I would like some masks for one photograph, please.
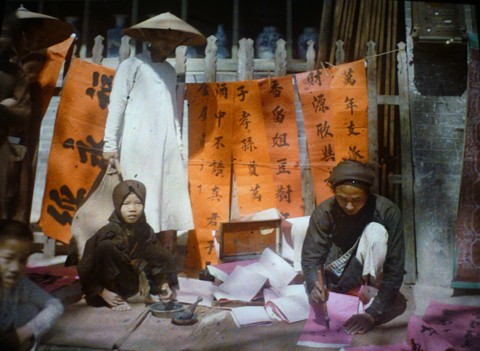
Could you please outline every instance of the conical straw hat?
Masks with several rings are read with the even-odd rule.
[[[71,25],[57,18],[38,13],[32,12],[21,6],[14,12],[20,23],[21,29],[25,34],[26,44],[29,49],[33,51],[50,47],[67,39],[74,31]]]
[[[169,12],[166,12],[146,20],[123,30],[124,34],[127,35],[136,40],[150,42],[161,41],[161,40],[177,38],[181,44],[178,45],[187,45],[191,46],[198,45],[202,45],[206,44],[206,40],[205,36],[192,26]]]

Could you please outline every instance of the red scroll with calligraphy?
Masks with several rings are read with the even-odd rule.
[[[107,115],[108,100],[111,89],[114,71],[108,68],[77,59],[73,61],[65,80],[57,115],[48,163],[45,192],[39,224],[46,235],[67,244],[71,237],[70,226],[73,215],[82,202],[101,170],[101,165],[104,128]]]
[[[187,84],[187,97],[189,104],[189,173],[190,193],[195,225],[195,230],[189,233],[187,265],[191,267],[203,267],[206,261],[217,263],[217,258],[213,244],[213,231],[218,229],[220,223],[229,220],[230,202],[231,176],[232,169],[231,158],[232,123],[233,119],[233,86],[221,83]]]
[[[296,75],[298,87],[304,118],[307,142],[317,204],[333,195],[326,181],[332,168],[343,159],[355,159],[368,162],[368,117],[367,113],[368,105],[365,65],[363,60],[340,65],[332,69],[324,69],[306,72]]]
[[[270,156],[275,187],[276,206],[285,218],[303,216],[304,212],[302,198],[302,186],[300,162],[298,143],[298,134],[295,107],[295,94],[291,75],[272,79],[263,79],[259,81],[259,85],[261,92],[263,110]]]
[[[47,109],[55,89],[57,80],[62,67],[68,52],[72,45],[74,38],[68,38],[68,39],[47,49],[47,56],[46,61],[38,79],[38,82],[41,89],[42,97],[42,102],[40,114],[43,117]]]
[[[237,188],[240,216],[270,208],[276,207],[275,197],[275,186],[273,181],[270,158],[269,156],[260,90],[257,81],[243,81],[234,83],[235,90],[234,109],[233,157],[235,177]]]
[[[217,262],[213,243],[212,231],[217,230],[221,222],[228,222],[230,215],[230,210],[232,179],[232,164],[235,169],[240,215],[275,207],[273,178],[272,177],[259,87],[257,81],[247,81],[231,83],[187,84],[187,97],[189,104],[189,172],[190,192],[196,229],[190,233],[188,241],[188,254],[187,263],[189,267],[202,267],[206,261]]]

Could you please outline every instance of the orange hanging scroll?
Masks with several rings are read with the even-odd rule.
[[[48,163],[45,192],[39,224],[46,235],[67,244],[71,237],[70,226],[73,214],[83,201],[85,197],[101,170],[101,165],[104,129],[107,113],[107,108],[113,80],[114,70],[77,59],[73,61],[65,81],[58,110]]]
[[[231,176],[231,150],[233,106],[233,85],[228,85],[224,83],[212,83],[208,84],[187,84],[187,97],[189,104],[189,174],[190,190],[195,226],[195,230],[190,233],[188,241],[188,251],[187,266],[198,268],[204,266],[206,262],[217,263],[217,258],[213,244],[213,231],[218,229],[221,222],[229,221]]]
[[[47,109],[55,89],[57,80],[66,56],[72,45],[74,38],[68,38],[68,39],[47,49],[47,59],[38,78],[42,98],[40,114],[43,117]]]
[[[296,75],[297,84],[302,108],[307,144],[315,194],[317,204],[332,195],[331,191],[325,182],[329,175],[331,170],[335,164],[333,122],[333,112],[331,104],[331,93],[330,86],[332,78],[332,72],[325,70],[319,70],[301,73]]]
[[[240,216],[274,207],[276,207],[275,196],[275,188],[271,168],[271,164],[268,149],[260,90],[257,81],[244,81],[234,83],[234,109],[233,158],[238,197]],[[284,139],[280,138],[279,143],[283,143]]]
[[[275,190],[276,206],[285,218],[304,216],[304,211],[302,197],[302,185],[300,163],[298,144],[298,134],[295,107],[295,94],[291,76],[285,76],[272,79],[265,79],[259,80],[259,85],[261,93],[263,110],[270,156],[275,186]]]
[[[304,119],[308,149],[317,204],[333,195],[326,182],[332,168],[343,159],[357,159],[368,162],[368,117],[367,113],[368,101],[365,66],[363,60],[337,66],[332,69],[324,69],[306,72],[296,75]]]

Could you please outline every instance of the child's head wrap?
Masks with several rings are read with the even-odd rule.
[[[144,184],[138,181],[134,180],[126,180],[121,182],[114,188],[112,197],[115,209],[119,214],[122,205],[125,199],[130,193],[134,193],[139,197],[143,204],[145,204],[146,194],[146,188]]]

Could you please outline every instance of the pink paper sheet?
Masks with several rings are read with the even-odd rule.
[[[359,300],[358,297],[334,293],[330,292],[327,304],[330,321],[330,330],[326,330],[325,320],[322,309],[312,306],[306,324],[297,344],[298,345],[321,348],[339,348],[345,346],[350,345],[352,340],[353,336],[345,333],[343,327],[344,322],[353,315],[357,313]]]
[[[453,350],[451,344],[446,340],[440,336],[439,331],[440,329],[438,325],[432,325],[423,321],[419,316],[413,315],[409,320],[407,332],[407,341],[410,346],[410,350],[421,351],[442,351]]]
[[[447,304],[443,304],[432,301],[427,308],[424,316],[423,321],[429,324],[437,332],[438,336],[444,339],[456,349],[464,351],[476,351],[480,350],[480,306],[471,306]]]

